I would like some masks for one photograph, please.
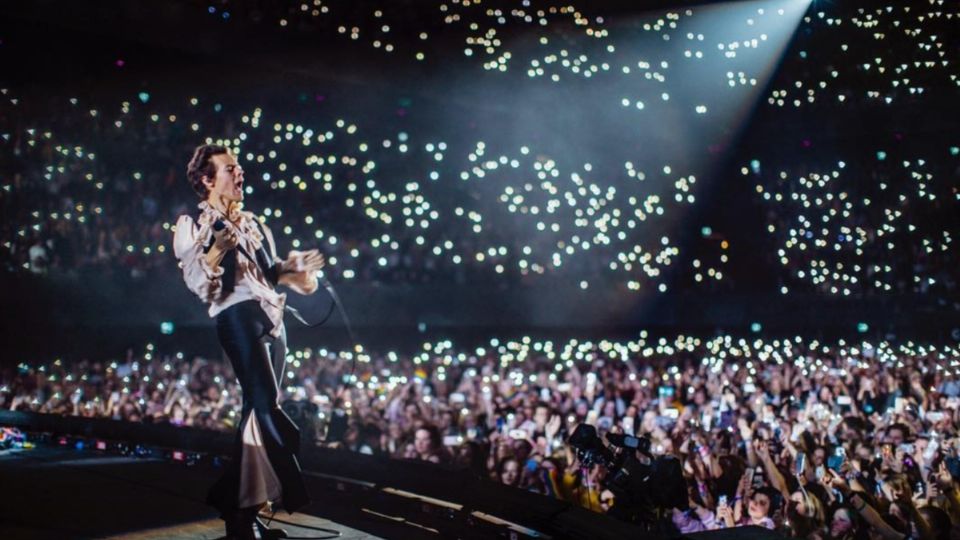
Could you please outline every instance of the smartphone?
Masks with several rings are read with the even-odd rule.
[[[723,396],[722,404],[732,405],[736,404],[737,399],[735,394],[731,392],[725,392]]]
[[[680,413],[679,409],[673,408],[668,408],[664,410],[664,416],[674,421],[678,419]]]
[[[511,438],[516,439],[523,439],[527,438],[527,432],[522,429],[511,429],[508,433]]]
[[[813,408],[812,413],[814,417],[817,421],[822,421],[826,420],[830,417],[832,413],[826,406],[821,403],[817,403]]]
[[[746,468],[745,473],[748,485],[753,486],[754,484],[755,469],[751,468]]]
[[[557,385],[557,389],[560,393],[564,393],[565,394],[570,392],[571,388],[571,383],[565,382]]]
[[[672,398],[674,395],[674,388],[670,386],[660,386],[658,389],[658,398],[663,399],[670,397]]]
[[[710,448],[705,445],[697,445],[694,447],[695,453],[696,451],[705,462],[710,454]]]
[[[909,455],[913,454],[914,450],[915,449],[913,444],[911,443],[903,443],[897,448],[901,451],[908,455]]]
[[[586,376],[586,392],[589,394],[593,393],[596,386],[597,381],[597,377],[595,373],[589,372]]]
[[[546,388],[541,388],[540,393],[540,399],[545,402],[550,402],[551,398],[550,390]]]
[[[837,397],[836,401],[838,405],[845,406],[849,406],[852,404],[852,400],[850,396],[845,395],[841,395]]]
[[[824,466],[821,465],[816,467],[815,472],[816,479],[819,481],[820,480],[826,475],[826,470]]]
[[[833,455],[828,457],[827,462],[827,467],[839,474],[844,461],[844,457],[842,456]]]
[[[585,418],[585,423],[589,425],[596,426],[597,421],[600,414],[595,410],[590,410],[587,415],[586,420]]]
[[[803,474],[805,467],[805,463],[806,457],[805,453],[797,453],[795,464],[795,474],[799,475]]]
[[[443,442],[444,446],[459,446],[461,437],[454,435],[448,435],[443,437]]]
[[[752,475],[753,481],[753,488],[760,488],[763,484],[763,471],[761,466],[757,466]]]
[[[752,394],[756,392],[756,387],[753,383],[747,383],[742,386],[744,387],[743,388],[744,392],[748,394]]]
[[[923,495],[925,492],[925,487],[924,483],[921,479],[919,482],[918,480],[914,486],[913,485],[913,490],[915,495]]]
[[[629,435],[634,435],[634,417],[628,416],[623,418],[622,423],[622,427],[625,433]]]
[[[926,414],[926,419],[933,423],[939,423],[945,418],[945,414],[941,411],[931,411]]]
[[[924,460],[928,462],[932,461],[932,460],[939,448],[939,443],[937,438],[933,437],[929,442],[923,453]]]
[[[465,398],[464,394],[457,392],[453,393],[451,393],[449,399],[451,403],[461,403],[465,402]]]
[[[946,466],[951,475],[955,478],[960,478],[960,458],[951,456],[945,459]]]
[[[724,494],[720,494],[722,495],[719,495],[717,504],[719,508],[720,507],[727,506],[727,496]]]
[[[906,399],[899,397],[895,398],[894,411],[897,415],[903,413],[907,403]]]

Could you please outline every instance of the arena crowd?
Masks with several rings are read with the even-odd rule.
[[[566,439],[581,422],[595,426],[599,433],[629,433],[649,439],[653,455],[679,458],[689,495],[686,507],[673,509],[672,523],[681,533],[751,524],[809,538],[948,538],[957,522],[960,365],[956,348],[904,343],[821,343],[798,338],[778,340],[677,337],[673,340],[649,338],[628,342],[491,341],[490,346],[460,351],[450,342],[426,343],[418,355],[306,349],[291,352],[283,382],[283,408],[302,425],[304,436],[313,442],[367,454],[440,463],[522,489],[568,500],[601,513],[617,502],[615,494],[601,487],[607,470],[601,464],[583,468]],[[140,354],[130,351],[124,360],[25,365],[4,372],[0,394],[2,408],[230,430],[241,400],[235,378],[225,362],[158,351],[151,344]]]

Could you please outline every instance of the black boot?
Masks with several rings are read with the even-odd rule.
[[[271,529],[261,520],[259,516],[255,516],[254,523],[258,530],[260,537],[264,540],[274,540],[289,537],[288,533],[283,529],[279,528]]]
[[[255,532],[254,520],[257,514],[248,510],[237,510],[224,517],[227,540],[257,540],[257,536]]]

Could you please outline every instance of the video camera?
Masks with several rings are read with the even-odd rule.
[[[579,462],[587,467],[599,465],[608,471],[600,484],[615,495],[615,504],[607,513],[622,520],[650,527],[657,526],[658,518],[665,515],[664,511],[673,508],[686,508],[688,500],[687,491],[679,461],[672,457],[654,457],[650,451],[651,444],[649,439],[621,434],[607,434],[606,439],[610,447],[600,439],[594,426],[587,424],[580,424],[567,441],[575,449]]]

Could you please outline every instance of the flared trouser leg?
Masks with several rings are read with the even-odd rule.
[[[232,458],[223,476],[209,491],[207,502],[220,510],[224,516],[243,506],[251,506],[274,499],[278,491],[283,508],[291,513],[307,504],[309,499],[302,477],[297,457],[300,445],[298,428],[280,408],[278,402],[278,381],[282,380],[285,363],[285,333],[276,339],[269,335],[272,325],[256,301],[248,301],[230,307],[217,316],[217,332],[220,343],[230,360],[241,387],[243,398],[242,415],[235,440]]]

